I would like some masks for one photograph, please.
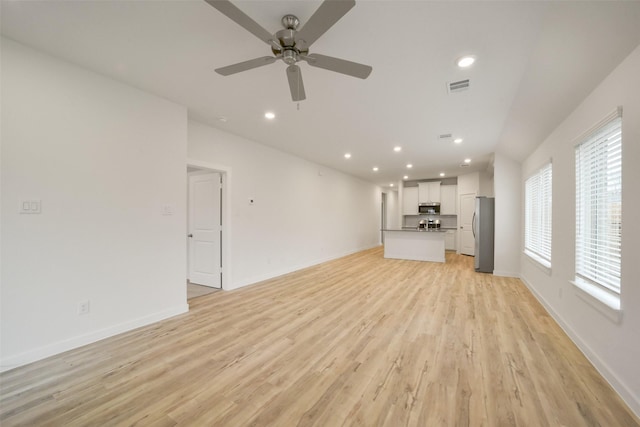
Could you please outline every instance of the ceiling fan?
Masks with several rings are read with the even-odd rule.
[[[313,66],[359,78],[366,79],[372,71],[373,67],[329,56],[309,53],[309,47],[352,8],[355,4],[355,0],[325,0],[302,28],[298,31],[299,21],[295,15],[285,15],[282,19],[283,29],[272,35],[265,29],[228,0],[204,0],[210,5],[266,43],[270,46],[273,56],[266,56],[215,69],[217,73],[226,76],[271,64],[280,58],[288,65],[286,73],[293,102],[306,99],[300,68],[296,62],[304,61]]]

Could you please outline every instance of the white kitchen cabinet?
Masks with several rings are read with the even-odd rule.
[[[457,208],[456,204],[457,198],[457,185],[443,185],[440,187],[441,199],[441,208],[440,215],[457,215]]]
[[[457,250],[456,239],[456,230],[447,230],[445,233],[445,249],[448,250]]]
[[[440,203],[441,201],[441,182],[431,182],[430,185],[430,196],[432,200],[430,201]]]
[[[440,203],[441,199],[440,190],[441,184],[440,180],[435,182],[422,182],[418,184],[419,196],[419,203]]]
[[[418,203],[419,205],[418,196],[418,187],[405,187],[403,190],[403,215],[418,215]]]

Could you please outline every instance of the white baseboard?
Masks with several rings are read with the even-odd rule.
[[[595,368],[624,401],[635,414],[636,416],[640,417],[640,397],[636,396],[614,372],[586,343],[564,320],[551,306],[545,299],[528,281],[524,276],[519,277],[535,297],[558,324]]]
[[[70,338],[13,356],[10,356],[0,360],[0,372],[6,371],[70,350],[99,341],[106,338],[144,326],[184,313],[188,312],[189,308],[187,303],[178,306],[132,320],[99,330],[86,334]]]
[[[496,276],[505,277],[520,278],[520,274],[517,272],[511,272],[498,270],[494,270],[492,274]]]

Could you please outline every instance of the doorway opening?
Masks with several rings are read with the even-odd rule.
[[[228,198],[227,191],[228,171],[222,168],[197,162],[187,162],[187,234],[186,238],[187,252],[187,299],[200,296],[223,289],[228,281],[228,272],[226,267],[228,263],[227,238],[227,214]]]

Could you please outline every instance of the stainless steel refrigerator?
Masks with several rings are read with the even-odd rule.
[[[480,272],[493,273],[494,265],[494,227],[495,199],[481,196],[476,198],[475,211],[473,216],[472,227],[473,234],[475,238],[475,271]]]

